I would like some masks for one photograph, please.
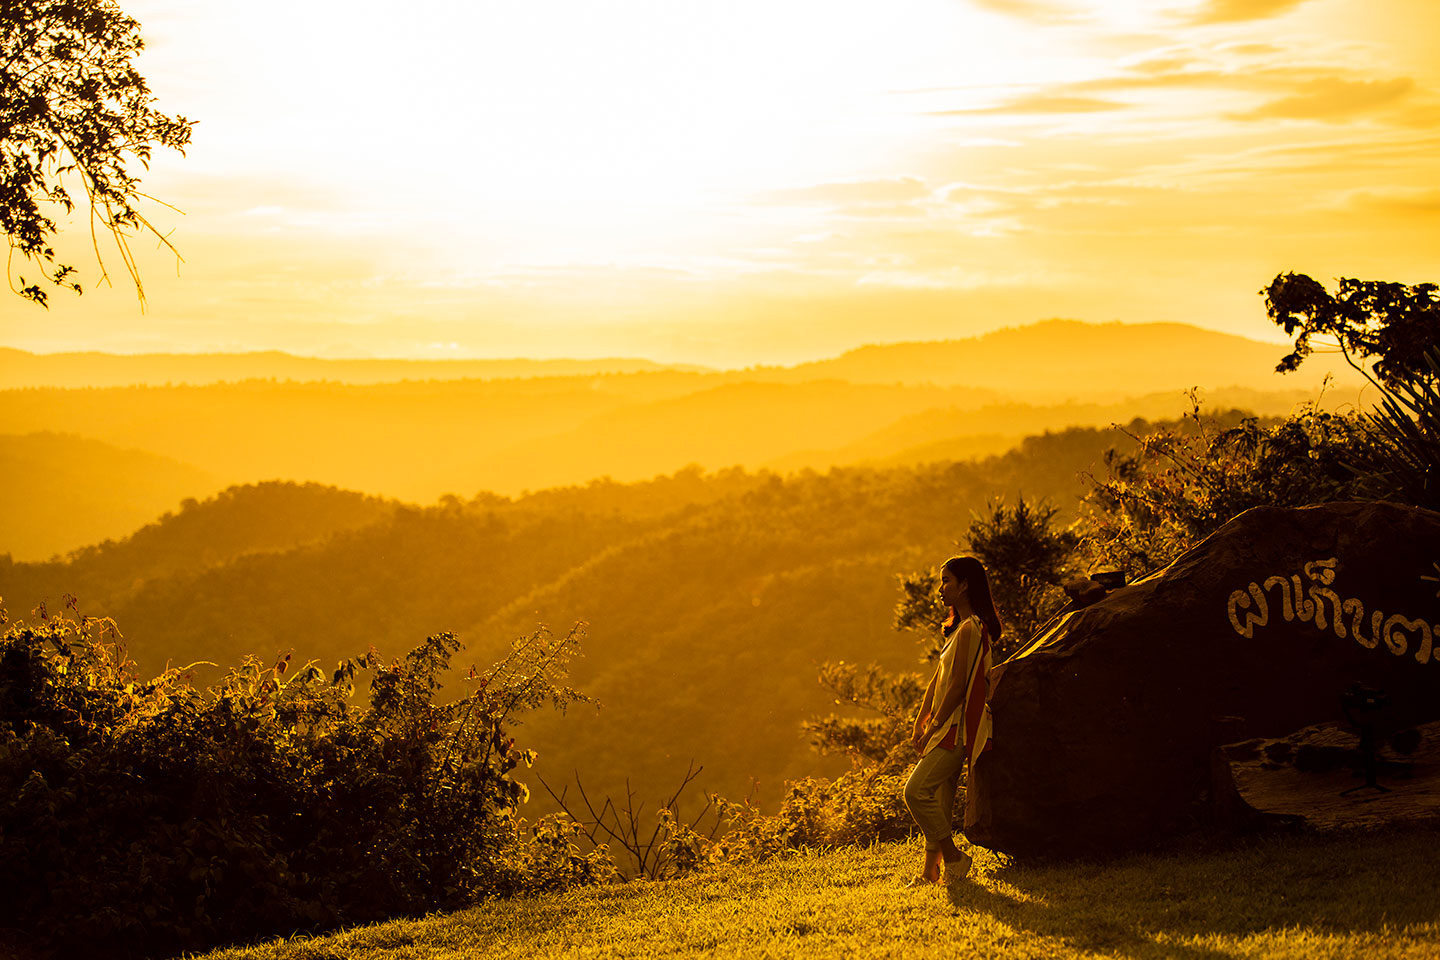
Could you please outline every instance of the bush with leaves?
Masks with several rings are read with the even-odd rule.
[[[1031,502],[1020,496],[1013,507],[1000,500],[988,504],[988,515],[973,517],[966,536],[967,547],[986,567],[994,601],[1006,629],[993,648],[993,661],[999,663],[1020,648],[1048,618],[1067,601],[1061,586],[1074,572],[1081,535],[1073,528],[1056,529],[1059,509],[1045,501]],[[928,644],[926,662],[933,662],[939,655],[941,626],[947,612],[939,600],[940,566],[900,576],[901,600],[895,611],[895,628],[917,631]]]
[[[702,844],[706,863],[743,863],[767,860],[801,848],[852,845],[861,846],[908,837],[917,830],[902,797],[906,774],[885,773],[874,767],[858,767],[834,779],[807,778],[791,783],[776,815],[764,815],[747,802],[720,801],[720,808],[725,831],[715,840]]]
[[[1203,413],[1197,396],[1192,392],[1192,410],[1182,425],[1131,435],[1137,446],[1133,453],[1111,452],[1106,458],[1108,476],[1096,479],[1086,499],[1081,556],[1090,566],[1123,568],[1133,579],[1161,568],[1244,510],[1261,505],[1296,506],[1357,497],[1363,480],[1353,467],[1358,452],[1373,442],[1362,415],[1327,412],[1311,403],[1289,417],[1267,423],[1235,412],[1214,416]]]
[[[571,841],[574,826],[557,820],[529,826],[518,816],[525,789],[508,774],[531,756],[515,746],[506,725],[520,712],[548,701],[562,707],[579,696],[557,682],[581,634],[556,639],[543,630],[516,642],[510,657],[483,674],[471,670],[474,692],[442,705],[434,699],[458,642],[448,633],[431,637],[400,661],[380,665],[373,653],[345,662],[329,677],[312,665],[291,671],[285,658],[268,667],[251,658],[208,692],[196,691],[177,669],[147,681],[137,677],[109,620],[43,616],[35,625],[12,624],[0,639],[0,927],[24,927],[48,938],[41,946],[65,956],[92,953],[103,943],[107,956],[169,954],[222,943],[460,906],[480,897],[559,887],[606,878],[613,869],[602,853],[582,858]],[[373,669],[368,707],[350,704],[353,679]]]

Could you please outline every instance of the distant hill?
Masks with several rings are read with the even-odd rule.
[[[19,435],[0,433],[0,553],[21,560],[41,560],[103,539],[123,536],[178,504],[183,497],[209,495],[221,485],[211,473],[174,458],[71,434],[44,431]]]
[[[0,389],[46,386],[71,388],[177,384],[195,385],[262,379],[368,384],[409,380],[491,379],[624,373],[672,369],[694,371],[706,369],[690,365],[668,365],[637,358],[568,359],[419,360],[399,359],[331,359],[297,356],[278,351],[207,354],[147,354],[123,355],[92,352],[41,354],[10,348],[0,348]]]
[[[674,369],[559,375],[563,362],[545,361],[529,369],[547,375],[444,379],[474,369],[438,361],[352,362],[378,376],[407,372],[428,378],[374,383],[286,379],[117,387],[0,389],[0,433],[64,432],[188,466],[209,478],[203,484],[146,500],[149,511],[124,513],[126,527],[102,523],[104,511],[67,509],[65,522],[24,520],[27,540],[0,544],[22,558],[45,556],[109,536],[173,507],[180,496],[200,496],[224,486],[278,479],[314,482],[423,504],[448,494],[469,497],[482,490],[506,495],[581,483],[600,476],[630,483],[685,467],[800,470],[864,464],[893,466],[996,454],[1030,433],[1102,425],[1140,415],[1159,420],[1185,411],[1184,388],[1200,385],[1209,406],[1244,406],[1262,414],[1287,413],[1299,401],[1320,396],[1318,355],[1296,379],[1272,372],[1282,347],[1180,325],[1101,325],[1051,321],[967,340],[871,346],[826,361],[797,367],[703,372]],[[96,471],[72,471],[40,486],[48,505],[36,508],[37,519],[57,504],[109,503],[123,487]],[[227,370],[281,371],[293,359],[297,374],[353,369],[341,362],[256,354],[207,358]],[[1325,394],[1330,404],[1356,401],[1361,393],[1341,382]]]
[[[788,383],[713,375],[658,373],[491,381],[437,381],[367,385],[249,381],[238,384],[73,390],[46,388],[0,391],[0,432],[65,431],[191,464],[227,485],[281,478],[322,483],[417,502],[487,490],[509,495],[605,477],[634,482],[695,463],[710,471],[729,467],[801,469],[868,462],[919,462],[925,455],[905,453],[943,441],[949,453],[991,454],[1029,433],[1125,420],[1140,412],[1152,418],[1177,416],[1188,407],[1180,387],[1137,401],[1029,403],[971,387],[819,380]],[[1247,394],[1261,413],[1288,410],[1303,393]],[[1210,402],[1232,395],[1224,390],[1205,395]]]
[[[1274,368],[1288,347],[1180,324],[1096,324],[1070,320],[1050,320],[1019,327],[1007,328],[970,339],[873,345],[855,349],[835,358],[788,368],[787,376],[799,379],[833,377],[857,383],[928,383],[965,386],[1002,392],[1037,402],[1073,401],[1112,402],[1121,398],[1196,386],[1211,389],[1238,387],[1263,390],[1312,390],[1328,371],[1345,387],[1359,385],[1360,377],[1338,358],[1318,353],[1310,358],[1300,372],[1283,377]]]
[[[445,360],[300,357],[278,351],[207,354],[111,354],[96,352],[40,354],[0,346],[0,390],[28,387],[93,387],[197,385],[250,380],[309,381],[364,385],[403,381],[524,379],[538,377],[592,377],[607,374],[671,372],[708,374],[728,382],[799,382],[834,379],[863,384],[927,384],[971,387],[1050,402],[1087,399],[1099,402],[1172,389],[1238,387],[1266,390],[1310,389],[1329,371],[1341,385],[1359,385],[1357,375],[1337,357],[1314,354],[1299,373],[1279,379],[1273,371],[1286,346],[1177,323],[1096,323],[1054,319],[963,339],[866,345],[831,358],[793,366],[722,370],[683,364],[664,364],[642,358]]]

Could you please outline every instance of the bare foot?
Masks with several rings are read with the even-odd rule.
[[[969,855],[960,851],[958,858],[947,858],[944,863],[945,878],[947,883],[954,883],[966,880],[974,859]]]

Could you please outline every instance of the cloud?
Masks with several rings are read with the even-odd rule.
[[[1243,56],[1259,57],[1279,55],[1285,52],[1284,48],[1274,44],[1262,42],[1245,42],[1226,45],[1220,48],[1224,51],[1233,53]]]
[[[935,116],[954,116],[1010,114],[1037,115],[1093,113],[1125,109],[1128,105],[1122,102],[1091,97],[1056,94],[1037,93],[1016,98],[1008,102],[989,107],[931,112]]]
[[[1076,19],[1075,11],[1061,4],[1042,0],[969,0],[970,5],[993,13],[1034,22],[1064,22]]]
[[[847,213],[877,216],[893,216],[903,209],[908,216],[918,212],[912,205],[929,197],[930,191],[923,181],[913,177],[902,177],[830,182],[799,188],[771,191],[761,194],[758,199],[762,202],[787,206],[817,206],[833,208],[844,208]]]
[[[1328,77],[1307,82],[1294,94],[1274,100],[1246,113],[1231,115],[1236,120],[1281,119],[1342,120],[1357,114],[1388,106],[1406,96],[1416,86],[1411,78],[1399,78],[1391,80],[1353,81],[1335,77]]]
[[[1440,188],[1382,188],[1374,190],[1357,192],[1351,199],[1351,207],[1364,211],[1378,211],[1399,216],[1433,218],[1440,217]]]
[[[1189,19],[1190,23],[1198,25],[1239,22],[1271,18],[1285,14],[1308,0],[1206,0]]]

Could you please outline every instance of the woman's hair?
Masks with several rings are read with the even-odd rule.
[[[993,601],[987,574],[980,560],[970,554],[949,558],[943,565],[957,580],[966,584],[968,600],[972,609],[985,625],[991,643],[997,642],[1002,634],[1003,626]],[[956,626],[957,619],[956,612],[952,606],[944,625],[947,633]]]

